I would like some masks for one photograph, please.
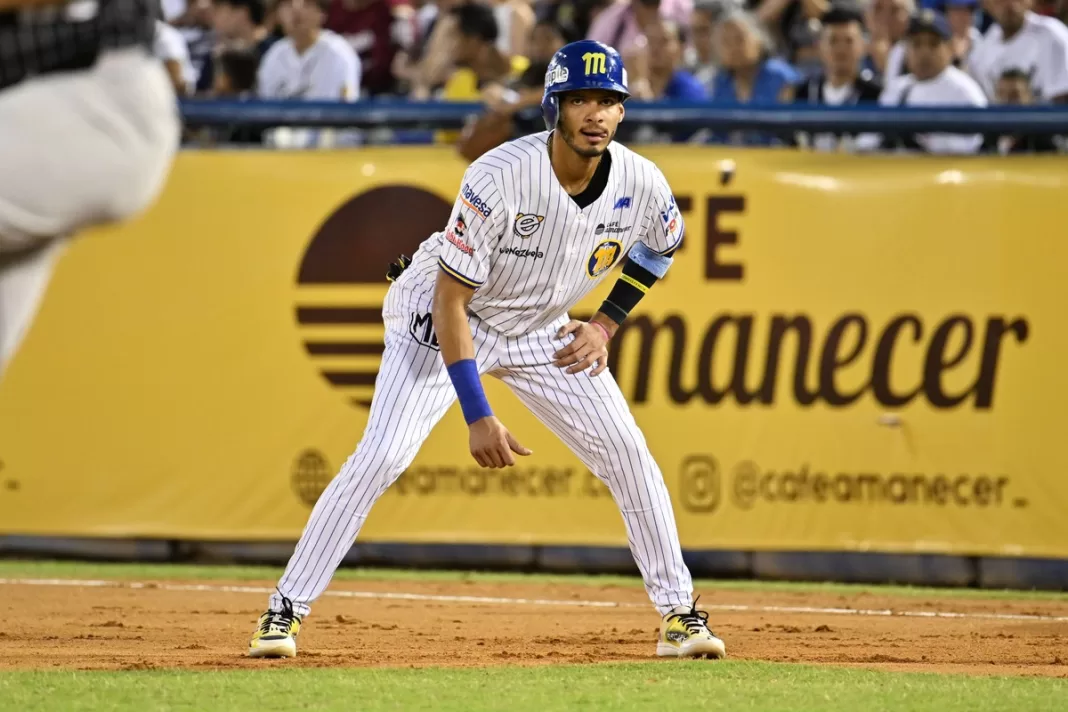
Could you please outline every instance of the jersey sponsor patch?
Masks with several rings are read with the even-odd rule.
[[[601,242],[595,247],[588,260],[587,265],[587,272],[589,277],[595,278],[607,272],[618,260],[623,252],[623,247],[621,241],[614,239],[606,239]]]
[[[473,255],[474,249],[463,240],[467,227],[462,215],[458,215],[456,221],[445,231],[445,239],[465,254],[469,255]]]
[[[632,198],[628,196],[629,197],[620,197],[616,202],[613,209],[615,210],[629,208],[631,207]]]
[[[673,219],[678,217],[679,213],[677,207],[674,197],[672,196],[666,209],[660,213],[661,220],[665,226],[669,225]]]
[[[557,65],[553,65],[548,69],[545,80],[546,86],[552,86],[568,81],[569,76],[569,72],[568,68]]]
[[[461,201],[483,219],[489,218],[491,214],[492,210],[469,185],[465,183],[462,189],[461,196]]]
[[[633,227],[630,225],[620,226],[619,221],[613,221],[607,225],[599,223],[595,230],[595,235],[599,235],[607,233],[610,234],[620,234],[628,231]]]
[[[510,255],[523,258],[539,259],[544,257],[544,253],[542,251],[534,249],[524,249],[518,248],[514,247],[503,247],[499,248],[499,254],[504,255]]]
[[[540,215],[518,213],[514,223],[514,232],[518,237],[526,239],[536,233],[540,229],[545,217]]]

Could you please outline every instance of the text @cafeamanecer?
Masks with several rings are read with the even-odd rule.
[[[881,505],[951,507],[1027,507],[1027,500],[1009,495],[1012,478],[1003,475],[956,473],[934,473],[825,470],[805,464],[795,468],[765,468],[750,460],[742,460],[723,474],[713,456],[691,455],[684,460],[680,468],[680,503],[688,512],[711,513],[720,507],[725,493],[738,509],[748,510],[758,506],[799,504],[816,505]]]

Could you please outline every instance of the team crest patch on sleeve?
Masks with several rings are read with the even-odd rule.
[[[518,213],[514,223],[514,232],[518,237],[526,239],[530,237],[540,229],[545,217],[539,215]]]
[[[622,244],[619,240],[611,239],[606,239],[601,242],[595,247],[588,260],[587,267],[587,272],[590,278],[594,278],[598,277],[608,271],[618,260],[623,252],[623,248]]]

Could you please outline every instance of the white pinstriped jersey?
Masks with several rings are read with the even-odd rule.
[[[469,167],[446,228],[423,242],[401,280],[405,287],[430,294],[439,268],[476,289],[469,309],[493,329],[506,336],[518,336],[548,326],[561,317],[600,282],[639,240],[657,253],[669,253],[680,244],[685,228],[665,176],[651,161],[616,143],[610,144],[611,166],[605,190],[594,202],[582,209],[563,188],[552,169],[547,148],[548,131],[507,142],[482,156]]]

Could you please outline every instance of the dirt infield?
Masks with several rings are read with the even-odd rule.
[[[570,662],[653,660],[658,619],[641,590],[620,586],[496,584],[477,582],[347,582],[334,585],[305,623],[299,657],[290,661],[256,661],[244,657],[245,646],[271,584],[164,581],[136,584],[116,582],[28,582],[17,580],[0,584],[0,605],[6,623],[0,631],[0,669],[234,669],[284,665],[331,666],[521,665]],[[986,600],[799,593],[718,591],[705,594],[700,603],[711,607],[713,629],[727,641],[729,655],[734,659],[852,665],[895,670],[1068,677],[1068,602]]]

